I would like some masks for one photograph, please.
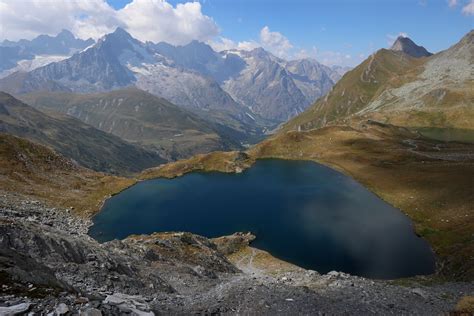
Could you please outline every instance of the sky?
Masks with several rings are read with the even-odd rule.
[[[328,65],[355,66],[377,49],[389,47],[398,35],[407,36],[430,51],[435,52],[445,49],[457,42],[461,37],[474,28],[474,0],[279,0],[202,0],[194,3],[189,0],[0,0],[0,40],[6,39],[15,40],[22,38],[30,39],[40,34],[56,35],[61,29],[68,29],[81,38],[98,38],[120,26],[142,41],[165,41],[175,45],[183,45],[194,39],[206,42],[216,50],[233,49],[250,49],[261,46],[284,59],[313,58]]]

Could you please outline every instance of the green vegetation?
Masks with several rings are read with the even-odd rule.
[[[21,96],[22,100],[35,107],[42,110],[59,112],[73,116],[82,121],[106,132],[117,136],[125,140],[159,152],[162,156],[172,160],[191,156],[192,154],[204,153],[216,150],[228,150],[240,148],[239,140],[244,139],[244,133],[239,131],[206,121],[190,111],[183,109],[163,99],[141,90],[134,88],[129,88],[105,93],[86,94],[39,92]]]

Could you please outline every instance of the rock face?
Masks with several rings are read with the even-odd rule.
[[[297,86],[287,69],[281,65],[283,61],[268,53],[261,48],[257,48],[249,52],[244,51],[239,53],[248,65],[236,76],[223,82],[223,88],[238,102],[245,105],[253,111],[268,119],[272,119],[278,121],[282,121],[301,112],[307,104],[305,96]]]
[[[316,60],[308,59],[286,61],[272,55],[261,48],[257,48],[252,51],[229,51],[226,55],[237,54],[246,62],[246,67],[237,74],[223,82],[223,87],[234,99],[250,108],[254,112],[266,118],[282,122],[302,112],[312,103],[327,92],[334,84],[338,76],[330,68],[320,64]]]
[[[308,59],[289,61],[278,58],[261,48],[252,51],[234,50],[225,51],[218,53],[213,51],[211,47],[203,43],[194,41],[184,46],[174,46],[164,43],[159,43],[155,45],[149,44],[152,49],[172,60],[181,67],[193,70],[203,75],[214,78],[233,99],[249,108],[253,114],[258,114],[269,120],[283,121],[299,113],[318,98],[326,93],[340,77],[344,70],[339,68],[338,72],[320,64],[316,60]]]
[[[432,53],[428,52],[425,48],[414,43],[410,38],[402,36],[399,36],[393,44],[390,49],[396,51],[400,51],[405,53],[413,57],[419,58],[420,57],[427,57],[433,55]]]

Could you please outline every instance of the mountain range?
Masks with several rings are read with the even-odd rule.
[[[119,28],[114,32],[106,35],[95,43],[75,39],[65,30],[55,37],[41,36],[31,41],[3,42],[1,47],[5,50],[12,49],[11,55],[18,55],[16,59],[34,58],[35,54],[53,51],[58,54],[67,52],[64,46],[54,50],[48,50],[37,48],[42,41],[53,41],[59,38],[68,38],[69,52],[80,47],[90,46],[67,58],[27,71],[17,71],[0,80],[0,89],[16,95],[36,91],[57,91],[83,93],[104,92],[133,86],[164,98],[177,105],[193,111],[209,120],[223,124],[242,132],[252,134],[258,134],[268,127],[274,126],[301,112],[319,97],[325,94],[340,77],[344,68],[334,69],[322,65],[311,59],[288,61],[278,58],[261,48],[250,51],[235,50],[216,52],[206,44],[195,41],[183,46],[175,46],[165,43],[143,43],[135,39],[123,29]],[[14,64],[15,58],[10,58],[10,64]]]
[[[95,43],[93,39],[82,40],[75,37],[70,31],[62,30],[57,36],[41,35],[31,40],[27,40],[23,39],[15,42],[6,40],[0,43],[0,78],[4,77],[18,71],[26,72],[48,64],[52,62],[59,61],[65,59]]]

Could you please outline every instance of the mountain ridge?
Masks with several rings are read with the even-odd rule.
[[[45,114],[18,100],[6,93],[0,91],[0,132],[15,135],[52,148],[65,156],[73,159],[82,166],[95,170],[108,172],[114,174],[129,174],[163,163],[165,160],[155,153],[126,142],[119,138],[99,130],[74,118],[54,113]]]
[[[322,127],[329,124],[342,124],[353,117],[368,117],[385,122],[403,126],[422,127],[448,127],[472,129],[472,122],[474,122],[474,109],[470,106],[474,101],[474,92],[472,88],[472,74],[474,70],[474,31],[470,31],[458,43],[443,51],[425,58],[417,58],[400,51],[382,49],[373,54],[358,66],[346,74],[332,89],[325,97],[318,100],[305,112],[286,123],[282,131],[293,130],[304,130]]]
[[[400,51],[405,53],[413,57],[419,58],[420,57],[428,57],[432,55],[434,55],[433,54],[429,52],[422,46],[420,46],[413,42],[410,38],[403,36],[399,36],[395,41],[391,47],[390,49],[396,51]]]

